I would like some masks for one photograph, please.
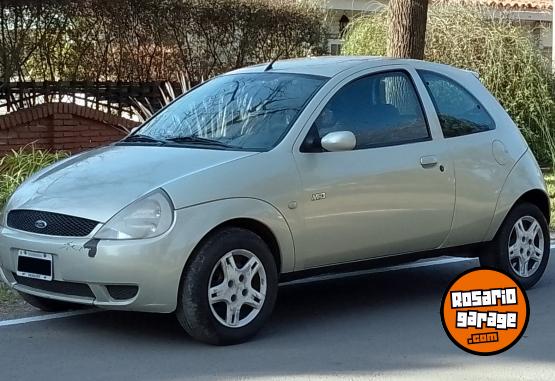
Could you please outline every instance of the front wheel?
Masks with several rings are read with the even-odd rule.
[[[546,268],[550,252],[550,238],[547,220],[538,207],[529,203],[523,203],[514,207],[506,218],[496,237],[486,252],[480,258],[481,264],[499,269],[511,275],[518,280],[523,287],[527,289],[533,287],[540,279]]]
[[[181,325],[193,338],[210,344],[221,345],[235,344],[245,341],[257,333],[271,314],[277,297],[278,279],[276,264],[272,254],[265,242],[255,232],[235,227],[221,230],[209,237],[193,255],[182,276],[180,293],[176,315]]]

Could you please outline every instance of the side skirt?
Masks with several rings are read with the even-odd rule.
[[[281,274],[279,282],[287,282],[316,276],[346,273],[357,271],[366,270],[397,265],[416,261],[422,259],[433,258],[443,256],[465,257],[468,258],[478,257],[488,243],[478,243],[473,244],[413,253],[408,253],[351,262],[323,266]]]

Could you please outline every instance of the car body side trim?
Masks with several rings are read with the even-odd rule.
[[[433,258],[443,256],[448,256],[468,258],[477,257],[486,243],[474,243],[466,245],[418,252],[407,253],[403,253],[370,259],[336,264],[323,266],[281,274],[280,278],[280,282],[287,282],[326,274],[339,274],[372,269],[396,265],[416,261],[422,259]]]

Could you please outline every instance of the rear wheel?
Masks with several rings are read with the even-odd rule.
[[[181,283],[181,287],[176,314],[181,325],[194,338],[207,343],[219,345],[235,344],[245,341],[257,333],[271,314],[277,296],[278,280],[276,264],[271,252],[265,242],[254,232],[240,228],[228,228],[217,232],[207,239],[196,252],[184,272]]]
[[[60,312],[79,308],[80,306],[76,304],[61,301],[39,297],[21,292],[19,292],[20,295],[26,302],[34,307],[46,312]]]
[[[546,268],[550,252],[550,238],[547,220],[538,207],[529,203],[523,203],[514,207],[506,218],[496,237],[486,252],[480,258],[481,264],[499,269],[511,275],[519,281],[524,288],[531,288],[539,281]]]

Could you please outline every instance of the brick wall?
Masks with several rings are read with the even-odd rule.
[[[126,135],[126,130],[130,130],[139,124],[133,121],[86,107],[68,103],[51,103],[36,106],[14,112],[4,116],[0,116],[0,156],[25,145],[34,144],[36,148],[56,150],[65,150],[74,153],[84,150],[108,144],[120,139]]]

